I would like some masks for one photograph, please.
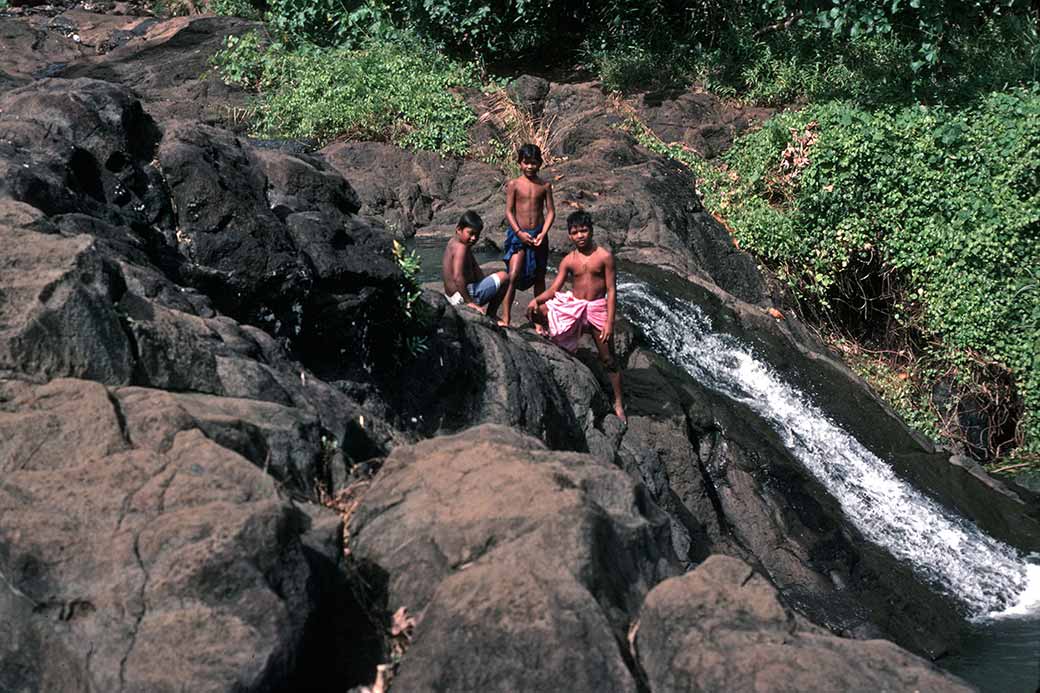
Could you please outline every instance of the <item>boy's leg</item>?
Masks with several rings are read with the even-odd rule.
[[[502,302],[506,291],[508,290],[508,284],[509,280],[508,275],[505,271],[500,271],[491,276],[497,276],[499,283],[499,287],[493,298],[488,302],[487,315],[495,317]]]
[[[548,242],[546,241],[532,250],[536,253],[536,262],[535,275],[533,281],[533,286],[534,296],[538,296],[546,290],[546,272],[548,256]],[[542,324],[536,321],[534,324],[536,332],[541,335],[545,335],[546,331]]]
[[[524,265],[526,250],[519,250],[510,257],[509,264],[508,283],[503,301],[503,314],[502,318],[499,322],[500,325],[509,326],[511,319],[511,309],[515,296],[517,284],[521,276]]]
[[[530,320],[534,323],[539,334],[548,334],[548,310],[547,305],[543,304],[538,306],[538,310],[533,314],[529,313],[528,316]]]
[[[606,344],[598,339],[599,330],[590,329],[601,362],[606,369],[614,394],[614,412],[622,422],[627,424],[627,418],[623,409],[621,374],[614,351],[613,336]]]

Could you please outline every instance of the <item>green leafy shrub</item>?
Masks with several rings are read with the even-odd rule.
[[[913,46],[914,59],[908,65],[914,72],[937,68],[946,58],[944,52],[966,33],[974,32],[993,18],[1006,16],[1031,21],[1030,14],[1035,11],[1030,0],[896,0],[881,3],[876,0],[845,0],[841,3],[830,0],[764,0],[763,6],[777,20],[786,24],[793,22],[806,23],[824,30],[833,37],[855,39],[866,36],[893,36]]]
[[[586,50],[586,60],[599,77],[605,89],[609,91],[629,92],[683,86],[688,80],[686,66],[681,53],[664,54],[660,51],[638,43],[632,44],[616,44],[597,49]]]
[[[259,98],[255,126],[258,133],[269,137],[312,138],[324,143],[340,137],[391,141],[405,147],[442,151],[449,154],[464,154],[468,148],[467,128],[476,117],[453,89],[477,84],[469,69],[448,59],[417,41],[373,42],[359,49],[322,48],[308,44],[290,48],[280,43],[267,43],[256,33],[227,38],[226,48],[216,56],[216,63],[225,81],[256,91]]]
[[[422,329],[426,322],[420,314],[424,306],[421,300],[422,290],[418,280],[421,270],[421,259],[415,250],[408,251],[404,245],[395,240],[393,244],[393,257],[405,276],[398,293],[398,309],[405,320],[396,334],[398,351],[412,358],[428,350],[428,337]]]
[[[766,260],[799,296],[824,307],[832,315],[843,307],[883,315],[882,330],[900,329],[939,336],[947,352],[943,358],[964,372],[973,358],[994,361],[1010,370],[1027,407],[1020,438],[1029,450],[1040,446],[1040,371],[1037,355],[1040,292],[1030,268],[1040,267],[1040,92],[1033,88],[989,95],[974,107],[958,110],[919,107],[887,108],[872,113],[843,102],[832,102],[781,115],[738,142],[725,157],[728,175],[706,181],[707,204],[724,215],[742,245]],[[863,279],[871,276],[882,280],[868,286]]]
[[[209,0],[209,10],[217,15],[239,17],[254,20],[260,20],[262,17],[262,11],[249,0]]]
[[[396,33],[390,20],[387,4],[378,0],[268,0],[268,9],[264,17],[268,28],[285,42],[291,44],[309,43],[329,47],[345,46],[358,47],[370,40],[391,38]]]
[[[965,102],[1008,85],[1031,83],[1040,73],[1040,56],[1036,26],[1019,18],[1000,16],[985,20],[968,32],[948,37],[942,64],[933,69],[914,71],[909,68],[915,57],[915,44],[904,36],[887,33],[866,33],[853,38],[832,35],[827,29],[801,23],[781,31],[758,35],[755,24],[745,19],[728,24],[717,48],[690,51],[689,55],[672,62],[683,62],[689,78],[701,83],[712,91],[755,103],[774,105],[842,98],[866,106],[920,102]]]

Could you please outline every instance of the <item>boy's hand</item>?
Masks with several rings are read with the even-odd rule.
[[[545,238],[545,232],[541,232],[537,237],[536,236],[532,245],[536,246],[536,247],[541,245]]]
[[[611,324],[607,324],[601,331],[598,338],[601,343],[607,344],[611,338],[613,333],[613,327]]]
[[[474,310],[483,314],[486,314],[486,307],[479,306],[478,304],[472,302],[465,304]]]
[[[517,232],[517,236],[525,245],[535,245],[532,237],[528,232],[524,231]]]
[[[538,312],[538,304],[536,300],[532,299],[529,303],[527,309],[527,315],[529,319],[533,319],[533,318]]]

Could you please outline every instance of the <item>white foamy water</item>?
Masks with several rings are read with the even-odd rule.
[[[913,486],[899,478],[889,466],[825,416],[799,390],[781,380],[768,365],[755,359],[748,349],[731,336],[712,333],[709,320],[698,307],[660,293],[640,281],[625,279],[619,283],[620,304],[627,318],[643,331],[652,348],[704,385],[745,404],[773,427],[786,447],[840,504],[848,521],[868,540],[882,547],[913,569],[922,580],[965,604],[974,618],[1029,615],[1040,611],[1040,566],[1027,563],[1017,550],[981,532],[977,527],[916,490]]]

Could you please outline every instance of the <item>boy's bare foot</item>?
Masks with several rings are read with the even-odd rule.
[[[627,426],[627,417],[625,413],[621,402],[615,402],[614,410],[617,417],[621,420],[622,424]]]
[[[504,319],[499,319],[497,323],[499,327],[510,327],[510,326],[509,322]]]

